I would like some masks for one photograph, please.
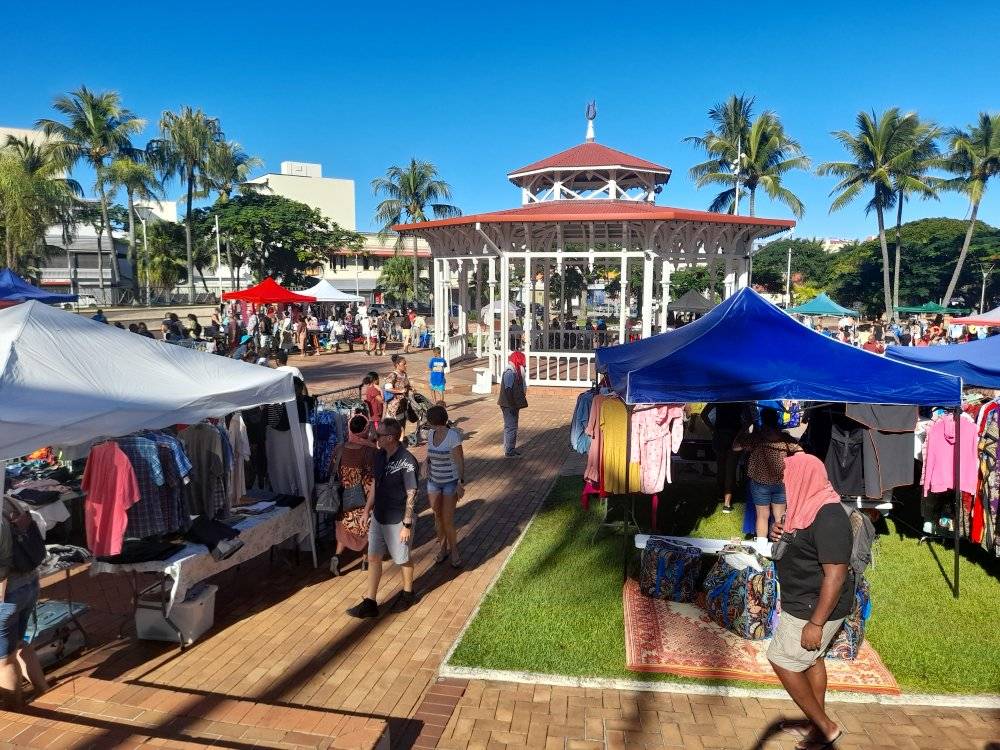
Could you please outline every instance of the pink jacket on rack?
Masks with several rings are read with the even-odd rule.
[[[641,470],[641,492],[645,494],[654,494],[660,492],[671,479],[670,454],[678,452],[683,439],[684,411],[682,404],[667,404],[654,407],[639,406],[635,409],[632,416],[631,462],[640,464]]]
[[[925,455],[923,471],[923,486],[924,494],[942,492],[954,489],[954,456],[956,437],[955,422],[950,414],[937,420],[927,431],[925,445]],[[978,478],[978,429],[976,424],[966,417],[962,417],[959,421],[961,431],[960,482],[962,491],[972,494],[976,493]]]

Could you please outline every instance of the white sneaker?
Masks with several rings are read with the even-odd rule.
[[[333,576],[340,576],[339,565],[339,560],[338,556],[334,555],[331,559],[330,564],[330,571]]]

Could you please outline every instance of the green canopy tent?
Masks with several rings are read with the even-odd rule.
[[[969,309],[948,307],[932,302],[928,302],[918,306],[901,306],[896,308],[897,312],[909,314],[967,314]]]
[[[817,295],[817,296],[805,303],[785,310],[787,313],[814,316],[831,316],[840,317],[845,316],[856,317],[860,314],[857,311],[846,308],[840,305],[830,298],[824,291]]]
[[[687,312],[701,314],[706,313],[714,307],[713,303],[697,292],[693,290],[689,290],[679,297],[676,301],[669,304],[669,310],[676,312]]]

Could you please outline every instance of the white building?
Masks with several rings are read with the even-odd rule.
[[[326,218],[335,222],[344,229],[356,229],[355,204],[355,188],[353,179],[322,177],[322,165],[313,163],[282,161],[280,174],[268,173],[248,181],[261,186],[260,192],[264,194],[276,194],[308,205],[318,210]]]

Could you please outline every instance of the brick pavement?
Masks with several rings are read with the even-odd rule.
[[[0,747],[104,747],[127,746],[196,747],[371,747],[391,735],[393,747],[621,747],[666,746],[751,748],[783,746],[779,739],[757,744],[757,737],[779,713],[796,714],[790,703],[449,680],[435,678],[442,660],[568,457],[566,430],[574,399],[570,392],[536,390],[522,419],[523,460],[504,461],[499,445],[502,428],[494,399],[470,396],[471,368],[458,368],[450,375],[449,409],[467,434],[468,488],[456,515],[466,568],[461,571],[433,565],[432,524],[426,507],[418,521],[414,549],[420,602],[408,612],[361,623],[346,616],[343,610],[360,599],[365,579],[352,561],[339,579],[280,557],[273,566],[265,558],[221,576],[215,629],[184,654],[163,644],[114,639],[128,602],[129,584],[119,577],[74,575],[74,595],[95,607],[87,622],[97,646],[62,669],[63,687],[24,714],[0,713]],[[1000,736],[997,713],[853,706],[837,709],[853,732],[842,747],[984,747],[988,738]],[[369,369],[388,373],[389,360],[355,353],[295,359],[314,393],[357,383]],[[426,380],[426,352],[411,356],[411,376],[419,385]],[[379,601],[385,601],[400,588],[398,572],[388,569]],[[61,582],[47,582],[49,591],[58,592]]]

